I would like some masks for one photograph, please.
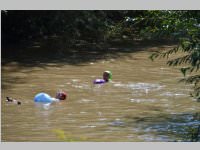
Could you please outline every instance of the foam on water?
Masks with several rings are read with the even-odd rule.
[[[115,88],[116,87],[120,87],[127,88],[134,90],[159,90],[163,88],[165,86],[163,86],[159,84],[144,83],[139,83],[141,82],[137,83],[130,83],[126,84],[118,83],[114,83]]]
[[[165,93],[161,93],[160,96],[167,96],[171,97],[175,96],[182,97],[189,96],[183,93],[179,93],[171,92],[163,92]]]
[[[79,103],[89,103],[93,102],[94,104],[95,100],[86,99],[82,98],[84,99],[79,100]]]
[[[156,101],[156,99],[130,99],[130,103],[131,102],[135,103],[134,102],[138,103],[145,102],[151,102],[151,103]]]

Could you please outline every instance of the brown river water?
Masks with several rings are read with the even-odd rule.
[[[13,61],[5,64],[1,66],[2,85],[1,94],[2,101],[1,104],[1,137],[2,141],[95,141],[113,142],[166,141],[179,141],[187,132],[187,127],[195,126],[200,124],[200,120],[195,118],[195,114],[199,113],[200,105],[196,100],[189,96],[192,86],[177,82],[183,77],[178,68],[168,67],[165,59],[160,59],[152,62],[149,57],[153,50],[159,49],[159,47],[152,47],[147,51],[141,51],[126,53],[126,54],[118,52],[118,57],[107,57],[104,59],[91,59],[76,64],[65,63],[65,61],[57,62],[37,62],[37,65],[27,65]],[[36,94],[42,92],[47,93],[53,97],[59,89],[65,90],[68,94],[68,100],[50,104],[35,104],[33,99]],[[97,78],[101,78],[104,70],[110,70],[113,74],[113,81],[102,85],[93,85],[93,80]],[[6,95],[21,100],[22,105],[17,105],[5,102]],[[70,58],[75,61],[80,59],[75,52]]]

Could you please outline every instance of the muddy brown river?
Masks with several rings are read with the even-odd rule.
[[[130,53],[118,57],[86,61],[78,64],[70,64],[62,62],[37,62],[38,65],[33,65],[27,66],[14,61],[5,64],[1,66],[1,78],[2,85],[1,94],[1,119],[1,137],[2,141],[83,141],[126,142],[172,141],[181,141],[183,137],[187,134],[187,128],[190,127],[200,125],[200,120],[194,116],[200,111],[200,103],[188,95],[192,90],[192,86],[177,82],[183,77],[177,68],[167,67],[165,58],[152,62],[148,57],[153,52],[147,50]],[[44,104],[35,104],[33,99],[36,94],[42,92],[47,93],[53,97],[60,88],[68,93],[68,100],[48,105]],[[97,78],[101,78],[104,70],[110,70],[113,74],[113,81],[102,85],[93,85],[93,80]],[[5,102],[6,95],[21,100],[22,105],[9,104]],[[76,53],[71,57],[76,61]],[[153,49],[160,49],[158,47]]]

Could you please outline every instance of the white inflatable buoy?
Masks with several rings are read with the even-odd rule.
[[[49,103],[53,102],[53,98],[47,94],[45,93],[39,93],[34,97],[34,101],[37,102]]]

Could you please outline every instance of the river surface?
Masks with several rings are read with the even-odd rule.
[[[25,65],[12,61],[1,66],[2,85],[1,94],[2,101],[1,104],[1,137],[2,141],[86,141],[123,142],[127,141],[137,142],[142,141],[147,142],[164,141],[181,141],[181,138],[187,134],[187,127],[197,126],[200,125],[200,119],[194,116],[199,113],[200,105],[196,100],[189,96],[192,86],[177,82],[183,77],[177,68],[167,67],[165,58],[152,62],[148,57],[153,52],[149,51],[141,51],[130,53],[113,58],[109,58],[82,62],[77,65],[60,62],[37,62],[38,65]],[[35,104],[33,100],[35,95],[40,92],[45,92],[53,97],[60,88],[68,93],[68,97],[66,101],[49,104]],[[101,78],[104,70],[110,70],[113,74],[113,81],[102,85],[93,85],[93,80],[97,78]],[[22,105],[17,105],[5,102],[6,96],[9,96],[21,100]],[[76,60],[76,55],[72,55],[73,59]]]

